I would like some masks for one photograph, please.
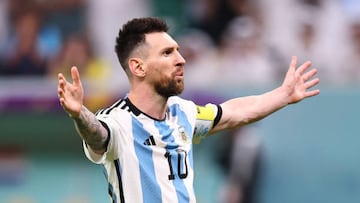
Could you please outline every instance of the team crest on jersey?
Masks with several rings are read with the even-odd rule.
[[[185,128],[182,126],[181,125],[178,129],[179,135],[181,139],[181,141],[185,143],[189,143],[190,141],[189,137],[186,135]]]

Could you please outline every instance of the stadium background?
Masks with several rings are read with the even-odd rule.
[[[261,164],[258,183],[255,192],[255,199],[260,203],[277,203],[281,202],[292,203],[317,203],[321,202],[334,203],[353,203],[360,202],[360,150],[359,123],[360,81],[347,81],[334,85],[330,80],[320,85],[322,91],[320,95],[290,107],[285,108],[256,124],[261,142]],[[1,76],[0,81],[0,203],[87,203],[108,202],[107,187],[101,167],[88,162],[82,150],[81,141],[74,128],[72,122],[57,103],[56,92],[56,79],[24,76],[18,77]],[[214,203],[219,201],[221,191],[226,182],[227,172],[220,164],[219,157],[230,136],[224,133],[210,138],[195,147],[194,153],[195,167],[195,188],[199,203]],[[230,97],[261,93],[278,85],[281,81],[266,84],[246,86],[242,84],[236,87],[223,80],[213,81],[199,86],[195,81],[190,81],[183,96],[201,103],[205,101],[219,102]],[[152,0],[149,4],[149,14],[164,17],[172,23],[175,37],[186,25],[185,1]],[[94,108],[112,101],[126,92],[126,86],[106,94],[107,99],[103,101],[104,89],[98,90],[96,82],[88,81],[85,86],[89,105]],[[109,84],[118,88],[116,81]],[[196,77],[205,77],[202,73]],[[221,156],[231,156],[227,154]]]

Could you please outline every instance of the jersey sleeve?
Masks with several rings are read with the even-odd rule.
[[[193,138],[193,142],[196,144],[200,143],[202,139],[206,138],[211,129],[217,124],[221,117],[222,113],[221,106],[212,104],[208,104],[204,106],[196,106],[196,119]]]

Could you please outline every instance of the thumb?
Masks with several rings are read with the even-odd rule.
[[[73,82],[75,86],[81,86],[81,82],[79,72],[76,66],[73,66],[71,69],[71,74]]]
[[[290,61],[289,73],[292,74],[295,72],[297,63],[297,57],[296,56],[292,56],[291,63]]]

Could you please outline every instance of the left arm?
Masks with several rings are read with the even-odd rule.
[[[309,61],[296,68],[297,58],[293,56],[290,66],[284,80],[283,84],[279,87],[273,90],[260,95],[241,97],[228,100],[221,104],[222,110],[222,116],[218,124],[212,129],[210,133],[214,133],[226,129],[230,129],[245,125],[260,120],[286,106],[290,104],[296,103],[306,98],[320,94],[320,89],[312,90],[308,90],[319,83],[319,78],[312,79],[317,73],[317,69],[312,69],[307,71],[311,64]]]

